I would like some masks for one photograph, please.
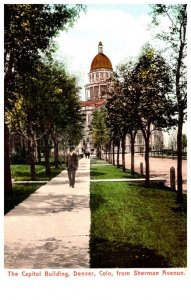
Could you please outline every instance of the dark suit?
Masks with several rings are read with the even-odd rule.
[[[68,171],[68,175],[70,186],[74,187],[75,181],[75,177],[76,171],[78,167],[78,157],[76,153],[74,152],[70,152],[67,157],[66,166]]]

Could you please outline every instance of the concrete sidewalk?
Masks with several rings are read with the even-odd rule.
[[[67,172],[64,171],[45,185],[41,187],[33,194],[7,214],[4,219],[4,227],[5,233],[4,237],[5,245],[5,252],[4,257],[5,263],[4,267],[13,269],[28,268],[32,269],[51,268],[89,268],[89,245],[90,223],[89,193],[90,181],[90,159],[83,158],[79,162],[79,167],[76,174],[76,181],[75,188],[71,188],[68,183]]]

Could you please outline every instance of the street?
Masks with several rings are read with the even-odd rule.
[[[151,157],[149,158],[150,164],[150,176],[153,177],[158,176],[166,179],[166,185],[170,187],[170,168],[173,167],[175,168],[176,179],[177,181],[177,161],[176,159],[168,158],[163,158]],[[187,160],[183,160],[182,165],[183,188],[183,192],[187,192]],[[145,162],[144,157],[139,154],[135,154],[135,171],[139,173],[140,173],[140,165],[141,161],[143,163],[143,167],[144,173],[145,175]],[[130,169],[131,163],[131,156],[128,152],[128,154],[126,154],[126,168]]]

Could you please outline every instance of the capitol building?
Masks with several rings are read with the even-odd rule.
[[[93,142],[90,132],[90,126],[92,119],[92,115],[94,111],[99,109],[106,104],[107,98],[107,92],[108,79],[112,78],[113,73],[113,69],[111,61],[103,52],[103,46],[102,42],[99,42],[98,47],[98,52],[93,59],[90,66],[90,70],[88,75],[89,81],[85,86],[85,101],[81,101],[82,111],[85,115],[84,136],[79,146],[79,153],[81,153],[86,149],[92,153],[96,153]],[[162,131],[158,130],[153,130],[150,139],[150,145],[151,149],[156,149],[157,144],[163,144],[163,135]],[[144,143],[144,139],[141,131],[138,131],[136,136],[135,143],[135,152],[143,152],[145,147]],[[130,152],[130,139],[128,135],[126,137],[126,153]]]

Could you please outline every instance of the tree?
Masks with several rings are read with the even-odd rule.
[[[105,112],[103,108],[102,109],[96,110],[93,114],[92,122],[91,123],[90,127],[90,131],[92,134],[93,141],[94,145],[97,149],[97,155],[100,159],[101,157],[101,150],[105,147],[107,143],[109,138],[108,133],[109,135],[108,130],[106,124]]]
[[[151,5],[153,18],[152,23],[159,27],[161,16],[166,17],[170,23],[169,30],[163,31],[160,26],[160,33],[157,37],[165,41],[168,47],[168,52],[170,48],[170,59],[172,68],[172,72],[174,77],[174,94],[176,98],[176,108],[178,128],[177,137],[177,185],[178,189],[177,194],[177,200],[182,203],[183,197],[183,191],[182,187],[183,183],[182,178],[182,132],[183,124],[185,121],[186,116],[187,98],[187,88],[186,69],[186,65],[185,61],[187,48],[187,4],[169,5],[158,4],[154,5]]]
[[[85,7],[81,5],[70,6],[66,5],[49,5],[13,4],[15,5],[5,4],[4,17],[5,22],[4,26],[5,38],[4,36],[5,48],[4,56],[5,68],[5,76],[4,80],[5,96],[5,111],[10,108],[10,106],[14,104],[15,99],[13,94],[15,78],[18,74],[24,74],[29,72],[41,57],[41,53],[47,52],[51,43],[52,39],[61,29],[65,29],[69,26],[73,25],[74,22],[79,16],[80,11]],[[5,192],[11,192],[12,188],[10,167],[9,146],[9,130],[5,122],[4,152],[5,154],[4,160],[5,170],[4,179],[5,177]]]
[[[110,143],[111,145],[113,142],[113,146],[116,142],[118,146],[118,153],[119,151],[119,146],[121,140],[122,154],[122,167],[124,171],[125,169],[125,140],[127,132],[126,123],[124,119],[124,110],[123,99],[124,101],[123,94],[122,84],[120,80],[117,72],[116,72],[108,83],[107,97],[106,110],[107,113],[106,116],[107,127],[109,128],[110,136]]]
[[[149,145],[151,133],[152,130],[158,130],[162,128],[166,128],[170,127],[174,124],[172,116],[174,107],[171,98],[172,86],[169,68],[169,65],[165,62],[164,58],[151,47],[147,44],[143,49],[141,54],[135,67],[135,73],[134,82],[137,92],[138,108],[137,108],[139,120],[139,125],[144,137],[145,143],[145,155],[146,177],[146,184],[148,187],[150,182],[149,179],[150,174],[149,161],[149,155],[150,145]]]
[[[114,78],[112,78],[112,88],[110,88],[109,96],[107,106],[106,104],[108,115],[108,124],[112,131],[116,137],[121,136],[122,144],[122,165],[124,171],[125,169],[125,141],[127,134],[130,136],[131,144],[131,171],[134,176],[134,147],[135,139],[139,124],[138,122],[137,105],[137,99],[136,92],[134,88],[134,61],[129,61],[129,62],[119,65],[115,74]]]
[[[125,124],[126,132],[128,135],[130,139],[131,155],[131,174],[134,175],[134,168],[135,140],[137,133],[137,131],[141,128],[139,128],[138,105],[138,100],[137,91],[134,80],[135,65],[135,61],[131,60],[130,60],[125,63],[118,66],[118,75],[120,79],[121,83],[122,93],[122,103],[121,107],[122,111],[122,116],[124,120]]]
[[[47,168],[47,174],[50,173],[49,158],[50,150],[49,141],[51,136],[54,142],[55,167],[58,167],[58,153],[59,143],[64,131],[70,132],[70,139],[74,139],[73,144],[80,141],[79,139],[82,135],[82,126],[83,118],[80,105],[79,98],[79,88],[76,77],[72,75],[66,74],[65,67],[58,63],[55,62],[51,64],[46,64],[46,68],[42,69],[39,73],[38,85],[38,94],[41,99],[41,106],[36,108],[39,112],[40,116],[40,128],[44,128],[44,131],[46,131],[46,135],[44,135],[44,144],[46,144],[45,151],[45,159]],[[42,76],[45,79],[42,82]],[[71,145],[71,142],[67,142]]]

